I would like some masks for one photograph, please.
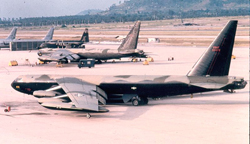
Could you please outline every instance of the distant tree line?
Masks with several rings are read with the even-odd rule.
[[[241,9],[229,10],[225,10],[221,9],[217,10],[192,10],[184,12],[185,11],[178,11],[178,12],[171,10],[166,11],[140,12],[135,13],[131,14],[121,14],[117,13],[107,14],[83,15],[68,16],[52,17],[44,17],[26,18],[12,19],[4,20],[0,19],[0,27],[4,27],[21,26],[23,27],[28,26],[40,26],[61,25],[69,25],[86,24],[101,23],[122,22],[128,22],[140,20],[144,21],[145,20],[163,20],[165,19],[184,18],[209,17],[230,16],[239,16],[250,15],[249,10],[250,9],[239,8]]]

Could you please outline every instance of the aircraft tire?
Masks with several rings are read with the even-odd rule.
[[[139,106],[140,104],[140,103],[139,99],[136,98],[132,100],[132,105],[135,106]]]

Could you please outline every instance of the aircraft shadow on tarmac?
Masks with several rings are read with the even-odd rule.
[[[96,118],[117,118],[123,120],[132,120],[137,118],[146,113],[150,109],[154,106],[180,105],[225,105],[244,104],[249,105],[249,101],[242,101],[223,99],[218,100],[218,99],[214,100],[210,99],[201,99],[199,98],[216,97],[221,97],[231,93],[216,92],[212,93],[193,94],[195,95],[192,99],[189,95],[183,95],[171,97],[167,97],[161,100],[157,100],[149,99],[148,105],[136,106],[131,105],[131,103],[117,103],[110,105],[104,107],[111,110],[107,113],[91,113],[92,116],[91,119]],[[0,106],[4,111],[7,105],[11,106],[11,111],[7,113],[0,114],[0,115],[13,117],[18,116],[26,116],[30,115],[45,116],[53,116],[53,115],[57,116],[75,117],[79,117],[86,118],[86,113],[88,112],[82,111],[70,111],[50,110],[42,107],[35,101],[19,102],[14,101],[10,102],[4,102]],[[237,97],[240,95],[248,95],[250,91],[244,90],[246,91],[238,91],[233,94]],[[22,112],[24,111],[32,111],[30,112]],[[115,109],[119,108],[119,110]]]

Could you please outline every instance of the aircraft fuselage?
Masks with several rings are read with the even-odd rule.
[[[157,98],[166,96],[170,96],[186,94],[190,94],[202,92],[219,90],[236,89],[240,89],[245,87],[246,83],[241,77],[233,77],[223,76],[219,77],[215,76],[211,77],[191,76],[137,76],[124,75],[120,76],[73,76],[82,81],[93,84],[99,87],[107,93],[109,99],[112,99],[114,95],[133,94],[143,97]],[[46,90],[52,87],[59,86],[55,79],[64,77],[67,78],[67,76],[50,76],[46,75],[38,76],[39,75],[33,76],[20,76],[11,84],[14,89],[18,91],[23,93],[32,95],[34,91],[41,90]]]

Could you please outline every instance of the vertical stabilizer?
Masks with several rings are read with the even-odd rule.
[[[43,40],[48,41],[53,39],[54,27],[51,27],[49,31],[46,36],[45,36]]]
[[[140,28],[141,22],[139,21],[137,21],[134,26],[131,30],[127,36],[123,41],[121,45],[119,46],[118,50],[131,49],[136,49],[137,47],[138,40]]]
[[[15,39],[17,30],[17,27],[14,27],[7,38],[5,39],[10,40],[11,40]]]
[[[232,53],[234,42],[237,25],[238,20],[232,20],[227,23],[227,24],[217,37],[212,43],[206,51],[196,63],[193,67],[191,71],[186,75],[191,76],[203,76],[207,75],[214,76],[223,76],[228,75],[229,71]]]
[[[81,41],[85,42],[89,42],[89,38],[88,29],[86,28],[80,40]]]

